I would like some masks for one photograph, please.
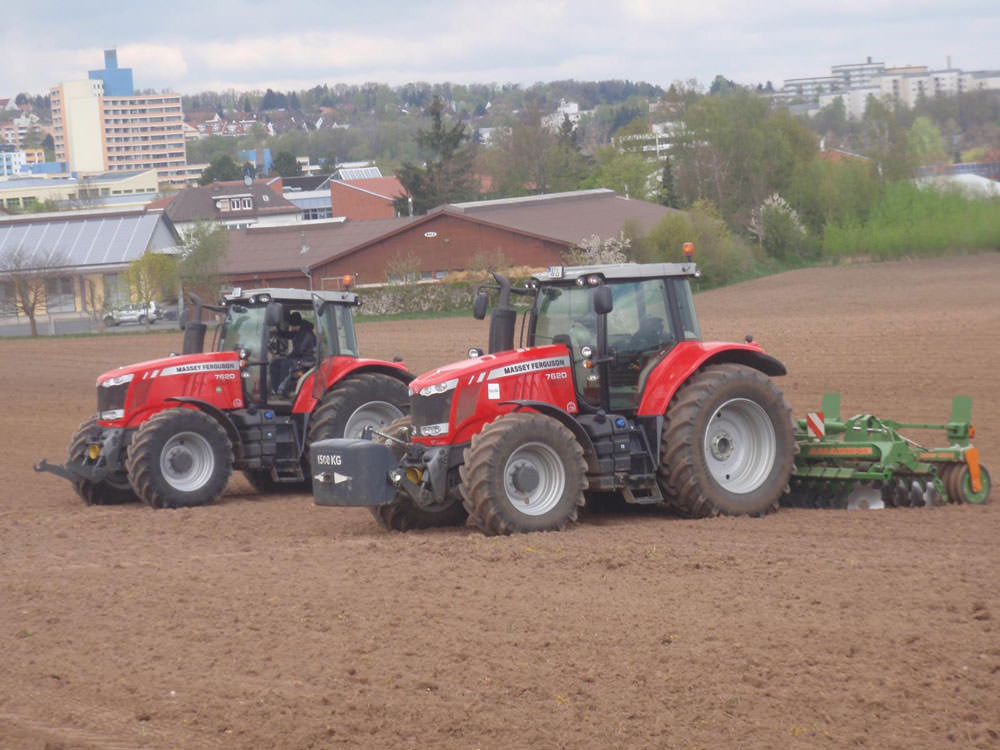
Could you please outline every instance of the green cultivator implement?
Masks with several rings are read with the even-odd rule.
[[[781,499],[782,506],[817,508],[870,508],[941,505],[947,503],[985,504],[990,492],[990,476],[979,463],[978,452],[970,443],[975,431],[971,423],[971,397],[954,396],[951,417],[947,424],[904,423],[879,418],[870,414],[861,414],[842,421],[840,414],[840,394],[825,394],[821,412],[811,413],[797,423],[796,437],[799,448],[789,490]],[[943,448],[927,448],[901,434],[899,429],[944,430],[950,446]]]

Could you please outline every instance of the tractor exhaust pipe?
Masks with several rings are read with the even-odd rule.
[[[195,354],[203,352],[207,326],[202,319],[202,303],[200,297],[196,294],[189,291],[188,295],[193,305],[193,310],[188,321],[182,321],[182,327],[184,331],[182,354]]]
[[[504,275],[497,273],[492,273],[499,286],[499,297],[498,304],[493,309],[491,313],[488,348],[489,353],[514,350],[514,340],[516,324],[516,313],[510,305],[511,285],[509,280]]]

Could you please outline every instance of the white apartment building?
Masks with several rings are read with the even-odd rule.
[[[105,172],[100,100],[103,94],[103,82],[99,80],[84,80],[58,84],[50,90],[50,98],[53,126],[53,137],[56,161],[67,162],[70,171],[87,172]]]
[[[160,181],[181,184],[191,180],[186,160],[183,112],[180,94],[134,94],[131,82],[131,69],[118,69],[114,51],[107,51],[106,58],[108,67],[101,71],[92,71],[89,79],[58,84],[50,90],[56,160],[67,162],[71,171],[90,172],[156,170]]]
[[[778,103],[811,105],[810,114],[840,98],[843,102],[849,119],[859,119],[863,116],[868,97],[871,95],[912,107],[922,98],[949,96],[977,90],[1000,90],[1000,71],[965,71],[949,66],[943,69],[932,70],[925,66],[886,67],[884,63],[873,62],[869,56],[866,63],[831,66],[831,76],[789,79],[773,98]]]

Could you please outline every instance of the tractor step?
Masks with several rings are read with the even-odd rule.
[[[649,475],[650,479],[649,483],[643,483],[638,486],[626,486],[622,488],[622,493],[625,500],[628,504],[650,505],[663,502],[663,498],[658,485],[653,475]]]

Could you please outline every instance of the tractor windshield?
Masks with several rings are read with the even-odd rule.
[[[574,355],[579,356],[580,346],[596,346],[596,315],[593,310],[591,287],[567,286],[546,286],[538,293],[534,329],[534,344],[539,345],[557,343],[563,343],[569,345]]]
[[[217,351],[237,351],[244,348],[253,356],[260,357],[262,347],[265,315],[266,309],[259,306],[251,307],[239,304],[232,304],[227,309],[221,332],[221,336]]]

